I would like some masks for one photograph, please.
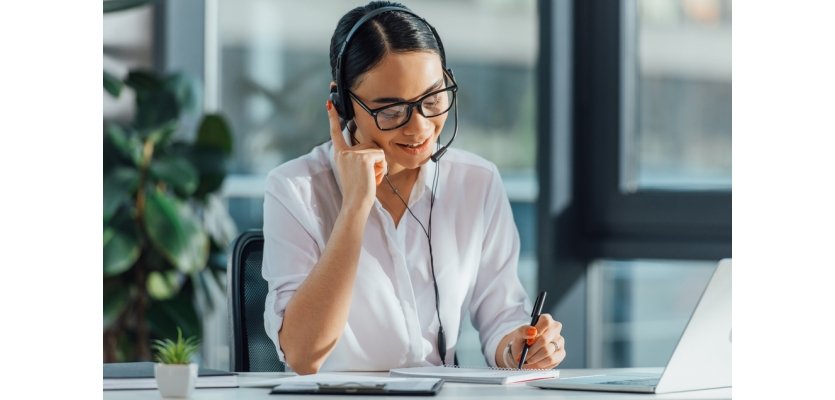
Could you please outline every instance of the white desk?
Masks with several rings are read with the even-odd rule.
[[[546,390],[529,386],[523,383],[504,385],[445,383],[438,395],[426,397],[394,396],[366,396],[372,399],[479,399],[477,400],[530,398],[547,399],[609,399],[626,400],[649,399],[667,399],[696,400],[731,399],[731,388],[683,392],[655,395],[557,390]],[[318,399],[323,400],[348,399],[357,400],[363,396],[309,395],[269,395],[270,389],[266,388],[241,387],[241,388],[207,389],[196,389],[190,400],[253,400],[257,399],[272,400]],[[131,390],[127,391],[104,391],[103,400],[162,399],[158,390]],[[659,369],[561,369],[561,376],[566,377],[611,372],[646,372],[659,371]],[[283,376],[278,373],[240,373],[239,380],[240,385]],[[387,376],[387,373],[361,373],[371,375]]]

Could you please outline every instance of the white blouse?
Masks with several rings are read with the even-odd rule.
[[[468,314],[480,335],[481,348],[488,365],[495,366],[495,352],[500,340],[512,330],[529,323],[530,302],[518,278],[519,237],[508,200],[495,165],[471,153],[451,148],[437,165],[430,161],[423,166],[408,202],[412,211],[428,229],[431,189],[436,166],[440,168],[432,220],[432,246],[447,348],[445,363],[452,364],[462,319]],[[374,201],[365,230],[349,316],[341,337],[319,371],[388,370],[392,368],[442,364],[436,347],[438,328],[427,238],[417,221],[406,211],[397,227],[379,201]],[[330,141],[316,147],[306,155],[275,168],[268,176],[264,206],[264,248],[262,273],[269,286],[264,315],[266,333],[274,341],[280,361],[286,362],[278,336],[287,304],[322,255],[341,206],[341,184],[335,177],[332,145]]]

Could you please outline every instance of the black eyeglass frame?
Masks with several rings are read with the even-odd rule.
[[[433,118],[447,113],[454,106],[457,99],[457,93],[458,87],[454,79],[445,72],[445,78],[448,78],[452,85],[426,94],[415,101],[411,102],[407,101],[393,103],[385,106],[374,109],[370,108],[350,90],[347,91],[350,97],[358,103],[368,114],[372,116],[378,129],[382,131],[388,131],[397,129],[405,125],[411,120],[413,109],[417,108],[419,113],[426,118]],[[423,107],[418,107],[424,100],[432,96],[447,91],[452,91],[452,100],[445,111],[433,116],[426,116],[423,111]],[[394,127],[383,129],[380,125],[377,116],[380,112],[392,107],[406,105],[407,115],[404,121],[400,124]]]

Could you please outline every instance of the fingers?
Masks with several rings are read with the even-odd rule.
[[[349,150],[351,151],[345,154],[351,154],[352,156],[361,157],[367,160],[366,163],[371,167],[375,180],[376,186],[379,186],[387,173],[387,164],[384,152],[372,143],[355,146]]]
[[[536,327],[531,326],[527,325],[524,325],[520,327],[515,331],[515,336],[516,336],[523,340],[518,341],[519,343],[523,343],[527,342],[531,346],[539,333]]]
[[[330,127],[330,133],[334,148],[337,151],[343,151],[349,149],[350,147],[346,142],[341,132],[338,113],[330,100],[327,100],[326,105]]]
[[[565,355],[565,339],[561,336],[554,338],[550,338],[547,336],[541,336],[531,348],[527,357],[525,367],[532,368],[552,368],[564,359]]]
[[[512,361],[513,359],[514,364],[506,367],[517,368],[525,342],[525,339],[517,334],[513,340],[512,338],[511,345],[511,350],[510,350]]]
[[[378,161],[374,163],[374,168],[376,184],[378,186],[381,184],[386,172],[385,163],[384,161]]]
[[[350,148],[351,151],[360,154],[370,154],[374,155],[372,159],[376,185],[380,185],[387,172],[387,163],[385,159],[385,154],[379,146],[374,142],[372,141],[367,143],[363,143]]]
[[[525,344],[529,341],[533,344],[537,335],[537,329],[529,325],[524,325],[517,328],[509,334],[511,337],[511,357],[516,364],[507,367],[511,367],[515,368],[518,364]]]
[[[530,327],[525,327],[524,337],[526,340],[526,344],[529,346],[533,345],[538,334],[538,332],[537,328],[528,326]]]
[[[539,333],[544,335],[547,332],[555,331],[557,335],[561,333],[562,323],[558,321],[555,321],[551,315],[547,313],[543,313],[537,322],[536,327]]]
[[[559,321],[555,321],[550,314],[545,313],[541,315],[537,322],[535,327],[529,326],[523,326],[519,328],[514,332],[518,342],[518,346],[511,345],[512,353],[517,362],[523,346],[526,342],[529,348],[523,369],[540,368],[552,368],[559,364],[565,357],[565,340],[561,335],[562,325]],[[516,350],[518,347],[518,354]]]

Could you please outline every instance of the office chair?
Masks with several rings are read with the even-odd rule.
[[[251,230],[241,234],[233,243],[229,266],[227,289],[227,297],[230,317],[231,333],[230,359],[232,372],[268,372],[285,371],[284,364],[279,361],[274,344],[265,332],[263,316],[268,286],[261,273],[264,237],[261,230]]]

